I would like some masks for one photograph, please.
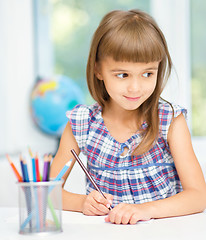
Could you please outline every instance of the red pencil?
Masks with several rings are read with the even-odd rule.
[[[37,182],[40,182],[40,176],[39,165],[39,161],[37,153],[36,154],[35,160],[36,168],[36,172]]]
[[[15,174],[19,182],[23,182],[23,180],[21,176],[16,168],[11,160],[11,159],[7,153],[6,156]]]

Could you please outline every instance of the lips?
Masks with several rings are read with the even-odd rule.
[[[141,98],[139,97],[132,97],[124,96],[127,100],[132,101],[137,101]]]

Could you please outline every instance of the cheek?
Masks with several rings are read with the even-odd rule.
[[[156,81],[153,82],[147,85],[147,87],[145,88],[145,92],[146,91],[148,95],[150,95],[154,92],[156,85]]]
[[[117,82],[113,80],[114,79],[107,77],[109,78],[105,78],[104,80],[104,84],[105,86],[108,91],[113,91],[111,92],[115,91],[118,91],[119,88],[121,88],[119,84],[117,84]]]
[[[150,91],[154,92],[153,91],[155,90],[157,81],[155,79],[150,85]]]

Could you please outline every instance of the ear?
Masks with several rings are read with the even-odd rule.
[[[101,68],[99,63],[95,62],[94,72],[96,77],[100,80],[104,80],[103,79],[101,72]]]

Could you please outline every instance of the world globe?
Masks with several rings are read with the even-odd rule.
[[[48,134],[60,137],[65,127],[68,120],[66,116],[66,111],[70,110],[78,104],[84,103],[84,98],[83,93],[79,86],[71,79],[65,76],[56,76],[51,79],[39,79],[33,89],[31,96],[31,111],[33,120],[42,131]]]

